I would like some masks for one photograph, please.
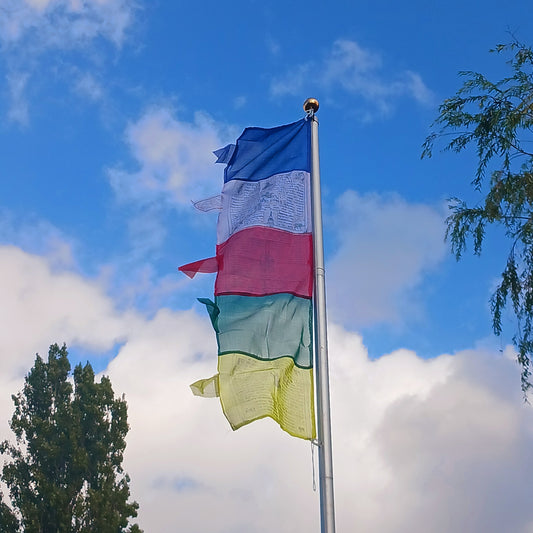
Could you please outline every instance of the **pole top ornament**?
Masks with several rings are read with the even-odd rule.
[[[304,103],[303,106],[304,111],[309,115],[313,115],[318,111],[319,107],[319,103],[317,99],[313,98],[307,98]]]

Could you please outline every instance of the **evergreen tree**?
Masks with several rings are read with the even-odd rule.
[[[1,478],[7,485],[13,506],[20,521],[20,526],[25,533],[108,533],[141,532],[137,525],[129,526],[129,519],[137,516],[138,503],[129,501],[129,477],[122,470],[123,453],[126,445],[125,438],[129,428],[127,421],[127,407],[125,399],[115,399],[110,380],[105,376],[97,383],[90,364],[76,366],[73,373],[73,385],[69,379],[71,368],[66,347],[50,346],[47,363],[37,354],[34,366],[26,377],[23,390],[12,397],[16,408],[9,424],[16,437],[16,445],[5,441],[0,446],[0,451],[12,459],[4,465]]]
[[[522,388],[525,394],[531,385],[533,342],[533,48],[514,40],[508,44],[499,44],[492,52],[510,56],[507,65],[510,71],[507,77],[493,82],[480,73],[468,71],[459,73],[467,79],[454,97],[445,100],[439,107],[439,115],[433,124],[440,129],[429,135],[424,143],[422,157],[431,155],[435,140],[447,137],[445,149],[458,153],[473,145],[477,155],[477,167],[471,184],[481,198],[476,205],[471,206],[457,198],[451,199],[446,235],[457,258],[461,258],[470,240],[475,254],[481,254],[487,228],[495,225],[503,228],[510,242],[500,281],[491,299],[492,323],[495,334],[500,335],[502,330],[502,314],[508,303],[517,320],[517,331],[513,339],[518,351],[518,360],[522,369]]]
[[[0,532],[5,533],[17,533],[19,524],[17,518],[9,507],[4,503],[3,498],[2,492],[0,492]]]

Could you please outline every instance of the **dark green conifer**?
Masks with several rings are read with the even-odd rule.
[[[129,519],[137,516],[138,503],[129,501],[129,478],[122,468],[123,453],[126,445],[125,438],[128,431],[126,400],[115,398],[110,381],[106,376],[96,383],[94,372],[90,364],[75,366],[71,382],[67,347],[50,346],[47,363],[37,354],[34,366],[26,377],[23,390],[12,397],[16,408],[9,424],[16,437],[16,445],[6,441],[0,444],[0,451],[9,457],[3,468],[1,478],[7,485],[15,514],[3,503],[0,509],[0,519],[11,525],[7,531],[30,533],[105,533],[140,532],[137,525],[129,526]]]

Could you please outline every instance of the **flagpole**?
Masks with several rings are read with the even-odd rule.
[[[329,381],[325,281],[320,177],[318,135],[318,121],[315,114],[320,105],[316,99],[308,98],[304,103],[304,109],[311,123],[311,186],[314,262],[314,281],[315,285],[314,304],[317,409],[317,427],[318,439],[321,533],[335,533],[335,517],[331,433]]]

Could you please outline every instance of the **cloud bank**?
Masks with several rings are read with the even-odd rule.
[[[139,522],[144,529],[155,533],[175,530],[262,533],[276,529],[285,533],[317,528],[319,498],[313,490],[310,444],[284,435],[270,420],[259,421],[234,433],[228,427],[217,401],[194,398],[187,387],[193,380],[215,373],[216,341],[207,317],[192,312],[163,309],[148,319],[131,310],[120,310],[98,284],[66,269],[55,269],[47,256],[30,254],[12,246],[1,246],[0,251],[3,332],[0,345],[2,380],[0,439],[10,436],[6,421],[12,411],[10,395],[22,387],[22,373],[29,370],[36,350],[45,356],[48,344],[58,340],[97,351],[110,348],[119,338],[123,344],[107,370],[117,394],[126,393],[131,427],[124,465],[131,476],[133,496],[140,504]],[[390,533],[424,531],[443,533],[451,531],[531,533],[533,526],[533,511],[528,501],[533,452],[533,410],[521,400],[518,369],[511,353],[498,354],[476,349],[429,359],[404,349],[370,361],[362,337],[332,322],[330,326],[330,359],[337,521],[339,530]]]

